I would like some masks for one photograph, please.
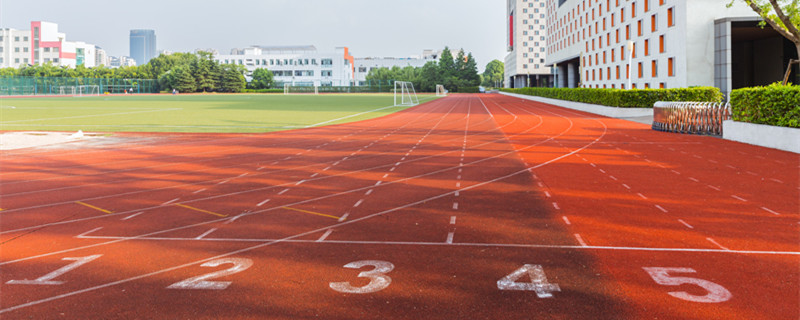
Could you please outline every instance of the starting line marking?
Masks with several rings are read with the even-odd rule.
[[[635,247],[564,245],[519,244],[497,243],[466,243],[462,242],[449,244],[441,242],[420,242],[398,241],[361,241],[339,240],[327,240],[321,243],[330,244],[361,245],[368,245],[441,246],[478,247],[516,248],[547,249],[575,249],[598,250],[633,251],[656,252],[712,253],[721,253],[773,255],[781,255],[800,256],[800,251],[774,251],[742,250],[699,248],[666,248],[644,247]],[[274,242],[281,243],[317,243],[317,240],[284,239],[257,239],[235,238],[204,238],[199,240],[194,238],[145,237],[93,236],[85,235],[97,230],[92,230],[79,237],[85,239],[130,240],[153,241],[196,241],[219,242],[259,242],[270,243]]]
[[[228,215],[224,215],[209,211],[192,207],[187,205],[179,204],[174,204],[177,206],[192,210],[209,214],[214,215],[220,217],[228,217]]]
[[[76,201],[75,203],[91,208],[108,214],[113,214],[113,212],[97,207],[80,201]]]

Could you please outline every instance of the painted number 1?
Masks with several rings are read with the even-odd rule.
[[[76,261],[72,263],[47,274],[34,280],[11,280],[6,283],[9,284],[34,285],[60,285],[64,283],[64,281],[53,281],[53,279],[76,268],[77,268],[102,256],[102,253],[97,255],[95,255],[84,257],[72,258],[70,257],[61,259],[65,261]]]
[[[689,284],[698,286],[709,292],[705,295],[701,296],[691,294],[684,291],[678,291],[668,292],[669,295],[687,301],[703,303],[719,303],[727,301],[731,299],[732,295],[727,289],[718,284],[702,279],[687,277],[679,277],[670,275],[670,273],[695,273],[696,271],[690,268],[673,268],[651,267],[642,268],[651,276],[656,283],[667,286],[679,286],[685,284]]]

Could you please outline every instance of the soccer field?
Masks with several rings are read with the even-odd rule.
[[[351,122],[379,117],[408,108],[393,106],[393,94],[293,95],[210,95],[184,95],[118,96],[0,99],[0,131],[70,131],[115,132],[198,132],[243,133],[268,132]],[[436,98],[436,96],[419,96],[422,103]]]

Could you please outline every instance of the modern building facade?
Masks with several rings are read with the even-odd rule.
[[[507,0],[507,47],[508,53],[505,59],[505,87],[509,88],[532,87],[551,87],[553,76],[550,67],[546,66],[547,26],[547,0]]]
[[[66,34],[58,32],[58,24],[40,21],[32,21],[30,30],[18,30],[7,28],[0,30],[0,67],[6,67],[17,68],[24,65],[32,65],[50,63],[54,65],[74,67],[80,65],[87,67],[97,67],[97,51],[95,45],[82,42],[74,42],[66,41]]]
[[[154,30],[142,29],[137,29],[133,30],[130,30],[130,57],[134,59],[138,65],[144,65],[157,56],[157,38]]]
[[[358,85],[366,85],[366,77],[371,70],[378,68],[388,68],[390,69],[395,67],[404,68],[409,66],[417,68],[418,67],[422,67],[429,62],[437,62],[441,54],[441,51],[428,50],[424,50],[422,55],[417,57],[396,58],[392,57],[377,57],[355,58],[355,80]]]
[[[222,64],[236,64],[246,66],[249,75],[258,68],[265,68],[273,72],[275,83],[288,83],[294,86],[346,86],[353,85],[354,79],[354,57],[350,55],[348,47],[337,47],[331,52],[320,52],[313,46],[255,46],[242,49],[233,49],[229,55],[215,55],[215,60]]]
[[[717,86],[727,93],[734,87],[736,70],[757,70],[758,76],[746,75],[751,78],[758,77],[780,80],[781,65],[784,69],[789,55],[783,55],[785,42],[774,31],[762,30],[758,35],[754,35],[756,25],[760,18],[747,6],[737,1],[732,7],[727,8],[728,0],[548,0],[547,64],[556,70],[556,87],[616,88],[672,88],[698,86]],[[773,37],[767,42],[772,49],[762,49],[753,43]],[[748,30],[740,29],[737,36],[731,29],[750,23]],[[737,48],[748,49],[750,53],[737,53]],[[739,80],[740,85],[754,81]]]

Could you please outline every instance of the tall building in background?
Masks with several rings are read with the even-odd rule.
[[[137,29],[130,31],[130,56],[135,60],[137,65],[144,65],[157,56],[157,47],[155,30]]]
[[[676,88],[696,86],[716,86],[726,93],[741,87],[767,84],[781,80],[788,61],[796,55],[793,44],[768,27],[763,29],[758,26],[760,19],[748,6],[738,1],[730,8],[725,7],[731,1],[725,0],[548,0],[547,23],[548,27],[547,64],[555,67],[557,87],[614,88]]]
[[[546,20],[547,0],[507,0],[507,46],[508,54],[505,59],[505,87],[509,88],[532,87],[552,87],[553,79],[551,69],[545,65],[546,57],[547,33]]]

